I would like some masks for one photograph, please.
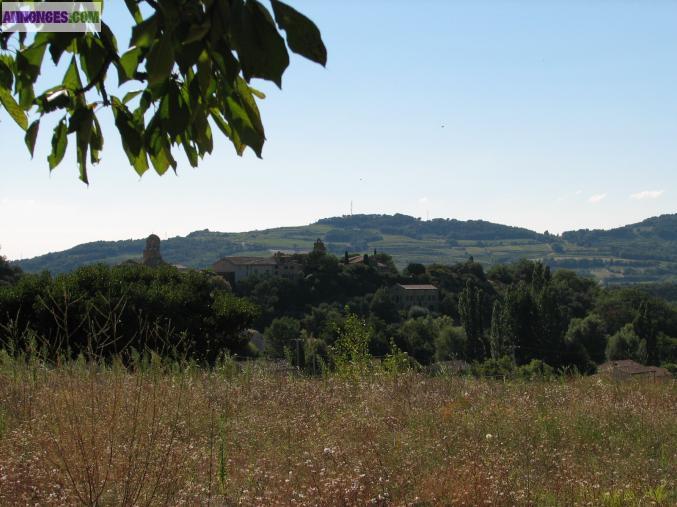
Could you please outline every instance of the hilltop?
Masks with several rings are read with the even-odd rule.
[[[568,268],[594,277],[606,283],[663,282],[677,281],[677,214],[649,218],[641,222],[609,230],[579,230],[566,232],[558,236],[480,220],[435,219],[427,221],[401,214],[389,215],[355,215],[327,218],[306,226],[286,227],[238,233],[216,232],[205,229],[162,241],[162,254],[167,262],[198,268],[207,268],[218,258],[229,255],[267,256],[276,251],[302,252],[310,250],[315,239],[322,238],[332,253],[378,251],[390,254],[400,268],[410,262],[431,263],[453,263],[466,260],[471,256],[477,261],[487,265],[510,262],[521,258],[542,259],[554,268]],[[99,262],[113,264],[140,257],[146,239],[131,239],[119,241],[100,241],[79,245],[67,250],[16,261],[27,272],[47,270],[56,273],[69,271],[79,266]]]

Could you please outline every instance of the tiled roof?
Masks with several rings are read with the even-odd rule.
[[[236,265],[275,265],[276,263],[274,259],[262,257],[246,256],[234,256],[230,257],[225,257],[216,262],[227,261]]]
[[[609,372],[618,371],[628,375],[649,374],[653,374],[657,376],[670,376],[669,371],[664,368],[653,366],[646,366],[632,360],[617,360],[615,361],[610,361],[599,366],[598,370],[601,372]]]
[[[437,287],[431,284],[398,284],[398,286],[406,290],[437,290]]]

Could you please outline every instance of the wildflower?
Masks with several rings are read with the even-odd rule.
[[[487,433],[485,437],[487,440],[491,440],[493,437],[494,436],[490,433]]]

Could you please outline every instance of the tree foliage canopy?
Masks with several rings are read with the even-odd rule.
[[[43,116],[53,114],[60,118],[53,132],[48,162],[51,171],[63,160],[70,139],[75,141],[80,179],[88,183],[87,166],[99,162],[104,140],[98,114],[102,107],[110,108],[129,162],[140,176],[152,166],[158,174],[163,174],[171,167],[176,170],[175,150],[183,150],[193,168],[213,147],[212,127],[216,126],[232,143],[240,156],[248,146],[260,157],[266,136],[256,101],[265,96],[248,84],[253,77],[268,80],[281,87],[283,73],[289,64],[288,49],[312,61],[326,65],[327,53],[318,28],[305,16],[279,0],[271,0],[272,13],[257,0],[124,0],[133,20],[129,47],[122,52],[110,27],[102,21],[100,33],[39,33],[29,42],[25,33],[0,33],[0,103],[10,116],[25,132],[25,142],[32,156]],[[35,86],[47,59],[56,65],[66,57],[70,62],[61,82],[36,92]],[[116,71],[119,85],[129,82],[138,83],[138,88],[120,97],[108,92],[107,76]],[[286,43],[279,31],[286,33]]]

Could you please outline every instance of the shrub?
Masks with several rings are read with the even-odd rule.
[[[10,329],[22,331],[11,335],[17,350],[26,349],[30,335],[41,337],[39,345],[51,359],[63,354],[75,357],[81,354],[95,354],[104,358],[119,353],[129,355],[130,350],[169,352],[212,363],[225,350],[235,353],[246,353],[247,341],[241,337],[241,331],[255,319],[258,309],[247,300],[235,297],[215,282],[213,274],[195,271],[181,272],[171,266],[149,267],[133,264],[116,266],[94,265],[80,268],[71,273],[52,277],[46,273],[39,275],[25,275],[12,287],[0,287],[0,339],[8,340]]]
[[[540,360],[534,359],[529,364],[520,366],[517,370],[516,375],[526,380],[545,379],[553,377],[555,373],[552,367]]]
[[[627,324],[612,336],[609,339],[606,351],[607,358],[610,360],[633,359],[638,360],[641,353],[641,344],[640,339],[635,332],[632,324]]]
[[[268,356],[276,358],[281,358],[285,356],[284,349],[287,348],[295,350],[296,345],[292,342],[300,338],[301,328],[299,320],[289,317],[281,317],[273,320],[269,327],[264,331],[265,341],[265,349]]]
[[[607,344],[606,327],[604,321],[595,314],[592,314],[583,319],[572,319],[566,334],[565,339],[569,344],[579,344],[585,348],[590,358],[597,363],[602,363],[605,358],[605,353]]]
[[[511,377],[515,371],[515,364],[513,358],[508,356],[504,356],[497,359],[493,358],[488,359],[481,363],[474,363],[472,367],[471,371],[475,376],[484,377]]]
[[[350,313],[346,317],[343,325],[338,331],[338,337],[331,349],[331,357],[337,372],[340,376],[353,377],[357,377],[365,372],[369,369],[371,358],[369,351],[369,343],[372,335],[372,331],[364,320],[354,314]]]

